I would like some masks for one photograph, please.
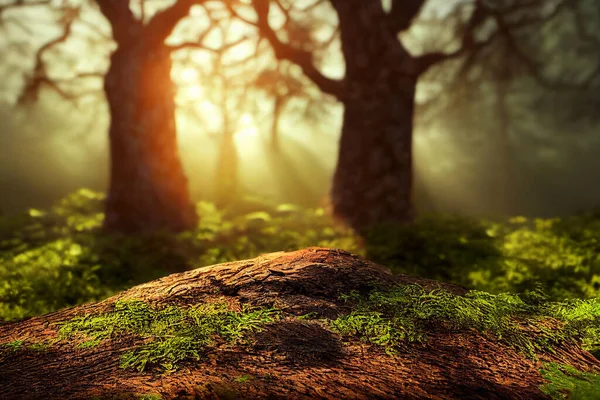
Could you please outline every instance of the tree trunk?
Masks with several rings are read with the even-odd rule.
[[[428,324],[424,343],[403,343],[396,354],[387,354],[380,346],[336,333],[327,322],[349,313],[355,303],[341,299],[340,295],[355,291],[364,294],[376,286],[381,290],[397,285],[418,284],[426,290],[443,289],[459,297],[467,291],[463,288],[429,280],[391,274],[388,269],[339,250],[311,248],[289,253],[273,253],[253,259],[207,267],[172,275],[131,289],[101,302],[88,304],[20,322],[0,326],[0,399],[131,399],[160,394],[162,399],[268,399],[481,399],[549,399],[539,388],[544,382],[539,370],[543,362],[554,361],[588,371],[600,368],[600,362],[573,340],[554,345],[554,352],[538,353],[539,361],[533,361],[499,339],[471,328],[454,328],[443,323]],[[225,302],[229,311],[238,312],[246,307],[275,307],[283,313],[283,317],[243,335],[247,340],[230,345],[215,337],[213,344],[192,343],[199,357],[184,358],[175,372],[164,374],[158,361],[150,362],[144,371],[120,368],[120,358],[128,351],[141,351],[156,338],[116,330],[94,346],[81,346],[86,337],[59,338],[60,323],[77,316],[113,312],[116,300],[139,299],[158,309],[168,306],[188,307],[198,304]],[[522,325],[532,335],[540,334],[539,317]],[[178,337],[163,329],[161,340]],[[118,323],[107,328],[118,329]]]
[[[280,145],[279,134],[279,125],[282,111],[286,101],[286,98],[278,95],[275,95],[273,110],[273,117],[271,122],[270,133],[270,152],[277,153],[281,151]]]
[[[345,82],[348,93],[342,100],[345,107],[338,162],[334,176],[331,199],[334,214],[361,234],[373,226],[386,222],[407,222],[413,219],[412,182],[412,138],[414,99],[418,74],[408,71],[413,60],[391,30],[382,29],[379,22],[385,20],[380,1],[347,2],[333,0],[340,22],[342,49],[346,64]]]
[[[105,92],[109,104],[111,119],[109,134],[110,142],[110,185],[105,208],[104,228],[108,231],[127,233],[137,233],[161,230],[176,232],[193,228],[197,221],[197,216],[189,195],[186,178],[178,155],[175,117],[174,88],[171,79],[171,61],[169,49],[162,43],[139,37],[119,46],[111,57],[111,63],[105,81]]]
[[[216,204],[220,207],[225,207],[237,198],[239,190],[238,173],[238,156],[234,139],[234,134],[226,124],[220,144],[219,149],[219,157],[217,162],[216,179]]]

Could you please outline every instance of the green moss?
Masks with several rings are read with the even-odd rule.
[[[547,382],[539,388],[544,393],[552,397],[553,400],[569,399],[572,400],[595,400],[600,398],[600,374],[580,371],[571,366],[554,363],[548,363],[539,371]]]
[[[197,305],[190,308],[181,308],[173,306],[157,309],[141,301],[130,300],[117,302],[113,311],[105,314],[76,317],[62,324],[59,333],[62,338],[84,337],[86,343],[93,342],[94,344],[105,339],[126,335],[149,340],[149,342],[123,354],[120,364],[122,368],[134,368],[142,372],[149,366],[156,366],[168,371],[176,369],[182,360],[198,360],[206,346],[214,345],[216,336],[230,344],[243,339],[245,334],[261,329],[262,325],[278,318],[278,313],[271,309],[253,309],[245,308],[240,312],[228,311],[227,305],[222,303]]]
[[[162,400],[162,396],[160,394],[152,393],[122,393],[118,394],[97,396],[92,397],[91,400]]]
[[[27,350],[35,352],[42,352],[47,350],[55,341],[41,342],[33,342],[29,343],[25,340],[16,340],[11,342],[0,344],[0,355],[3,351],[8,352],[23,351]]]
[[[137,395],[137,399],[142,400],[162,400],[162,396],[159,394],[150,393],[148,394],[141,394]]]
[[[23,343],[25,343],[21,340],[16,340],[11,342],[0,344],[0,351],[4,350],[5,351],[17,351],[23,348]]]
[[[357,336],[365,341],[384,346],[387,352],[394,353],[401,343],[425,340],[427,332],[432,329],[463,330],[474,328],[480,332],[494,335],[497,339],[534,358],[539,351],[552,351],[554,346],[570,338],[582,338],[585,347],[591,349],[599,344],[600,312],[597,299],[567,303],[559,303],[547,302],[542,293],[532,292],[522,296],[511,294],[494,295],[482,292],[472,291],[463,296],[457,296],[442,290],[427,291],[420,286],[409,285],[397,287],[386,292],[374,291],[364,297],[355,292],[342,297],[356,304],[354,311],[331,322],[332,328],[344,336]],[[562,327],[553,327],[552,318],[562,321]],[[535,333],[528,332],[526,325],[533,325],[537,328]]]
[[[250,375],[245,374],[235,378],[235,381],[239,383],[246,383],[252,380],[254,378]]]
[[[86,349],[93,348],[97,346],[101,343],[101,340],[97,339],[92,339],[94,340],[90,340],[84,341],[78,344],[77,347],[79,349]]]
[[[32,343],[31,345],[27,346],[27,349],[37,352],[42,352],[47,350],[49,346],[49,344],[45,343]]]

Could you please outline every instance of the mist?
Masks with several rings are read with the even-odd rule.
[[[511,82],[503,84],[493,77],[451,85],[438,84],[437,79],[452,68],[443,65],[433,73],[434,77],[425,76],[419,89],[423,94],[432,82],[439,86],[437,94],[417,97],[414,140],[414,195],[416,208],[423,213],[456,213],[468,216],[501,217],[520,215],[534,217],[562,216],[598,206],[600,202],[600,113],[600,94],[592,85],[562,89],[543,88],[507,64]],[[293,203],[308,207],[318,207],[325,203],[336,163],[343,111],[341,105],[321,98],[326,113],[307,118],[291,100],[282,115],[278,133],[280,148],[276,154],[269,149],[270,122],[261,119],[271,112],[271,103],[264,99],[255,101],[256,107],[239,110],[217,109],[218,97],[227,91],[215,83],[204,54],[175,56],[173,74],[180,93],[190,92],[178,111],[177,124],[179,149],[193,201],[215,201],[218,185],[216,172],[223,133],[214,115],[232,113],[236,122],[234,138],[240,192],[234,196],[256,196],[277,203]],[[13,214],[32,208],[44,208],[81,187],[102,191],[107,189],[109,165],[108,138],[109,114],[99,78],[94,88],[97,94],[77,102],[68,101],[47,87],[41,87],[37,100],[18,105],[16,101],[33,63],[35,50],[47,37],[19,32],[13,36],[0,34],[0,75],[4,77],[0,88],[0,213]],[[597,65],[598,50],[579,44],[574,22],[561,16],[537,34],[523,39],[523,48],[543,48],[543,55],[549,55],[545,70],[549,76],[566,75],[574,82]],[[83,41],[68,44],[70,52],[56,56],[49,63],[57,76],[63,76],[74,61],[105,70],[113,44],[104,40],[87,43]],[[341,53],[335,48],[322,62],[321,68],[330,76],[341,76],[343,70]],[[417,27],[412,38],[403,36],[402,41],[417,52],[427,50],[428,37]],[[440,17],[451,12],[441,5],[455,3],[432,1],[427,13]],[[503,58],[500,50],[494,49],[488,65],[482,60],[482,70],[493,70]],[[503,116],[498,116],[498,86],[506,89]],[[446,24],[435,27],[427,26],[433,41],[439,41]],[[110,29],[105,21],[87,10],[101,29]],[[60,31],[52,21],[44,30],[50,37]],[[303,80],[285,75],[294,85]],[[88,57],[79,56],[83,48],[88,50]],[[192,78],[185,82],[186,67]],[[181,37],[187,32],[182,22]],[[269,58],[260,67],[274,61]]]
[[[495,217],[517,215],[536,217],[564,216],[600,205],[600,144],[598,120],[583,117],[557,124],[555,115],[564,111],[564,102],[548,99],[549,103],[537,110],[524,110],[511,120],[509,161],[500,151],[493,116],[478,113],[473,120],[461,119],[461,115],[476,112],[467,108],[455,113],[443,113],[431,123],[424,123],[417,112],[414,146],[415,158],[415,196],[417,208],[423,212],[449,212],[463,215]],[[3,154],[0,160],[0,208],[4,214],[18,213],[31,208],[44,208],[78,188],[84,187],[106,192],[108,179],[108,115],[105,102],[99,100],[85,107],[77,107],[49,91],[43,91],[38,102],[27,106],[16,106],[7,102],[0,104],[0,146]],[[264,198],[272,202],[294,203],[309,207],[322,206],[328,191],[336,160],[341,120],[341,107],[333,106],[331,122],[318,129],[291,113],[281,123],[281,152],[276,161],[268,150],[266,132],[259,130],[256,135],[236,142],[239,158],[239,179],[243,194]],[[179,126],[180,151],[193,200],[213,201],[216,189],[215,171],[218,154],[218,137],[208,135],[201,124],[188,120]],[[511,170],[507,193],[502,193],[501,170]]]

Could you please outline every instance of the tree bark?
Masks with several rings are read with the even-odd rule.
[[[197,221],[197,216],[189,195],[186,178],[179,158],[176,133],[174,90],[170,75],[171,71],[170,51],[163,41],[144,34],[145,30],[141,30],[137,37],[121,42],[111,57],[111,63],[105,79],[105,91],[109,106],[111,118],[109,135],[110,141],[110,185],[105,208],[104,228],[108,231],[135,233],[162,230],[177,232],[193,228]]]
[[[363,233],[372,227],[385,222],[410,222],[414,215],[412,196],[412,137],[414,102],[418,72],[411,70],[415,61],[398,40],[394,31],[385,27],[385,14],[379,1],[332,1],[340,22],[342,49],[346,64],[345,86],[347,92],[341,99],[344,105],[344,114],[338,161],[333,181],[331,200],[334,214],[347,223],[358,233]]]
[[[588,371],[600,369],[600,362],[572,340],[553,347],[555,352],[538,354],[539,361],[532,361],[501,341],[472,329],[443,329],[442,325],[430,326],[425,343],[404,345],[396,356],[387,354],[379,347],[362,342],[355,338],[342,338],[322,322],[324,318],[333,319],[350,311],[352,304],[340,299],[340,295],[354,290],[364,294],[375,284],[384,289],[393,285],[417,284],[429,290],[443,289],[459,296],[467,292],[458,286],[401,275],[392,275],[388,269],[341,250],[310,248],[294,252],[268,254],[253,259],[212,266],[176,274],[138,286],[98,303],[92,303],[23,321],[0,326],[0,345],[23,340],[23,349],[14,351],[0,346],[0,398],[11,399],[133,399],[143,394],[160,394],[162,399],[365,399],[528,399],[549,399],[538,389],[544,382],[539,372],[542,362],[554,361]],[[152,369],[142,372],[119,368],[119,358],[125,352],[147,343],[151,339],[125,335],[106,339],[94,348],[77,348],[77,341],[56,340],[60,323],[76,316],[104,313],[113,310],[116,300],[140,299],[158,308],[173,305],[183,307],[206,302],[227,302],[229,310],[240,310],[244,307],[275,307],[286,313],[286,317],[265,326],[263,330],[252,333],[249,342],[231,346],[219,342],[203,351],[201,359],[184,361],[178,371],[167,374]],[[43,350],[32,350],[28,346],[40,342],[51,343]],[[537,326],[530,321],[523,328],[539,333]],[[313,313],[314,319],[297,319],[308,313]],[[236,381],[240,376],[250,376],[250,381]]]

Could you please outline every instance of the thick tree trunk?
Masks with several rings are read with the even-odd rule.
[[[161,230],[177,232],[193,228],[197,221],[195,209],[190,200],[187,183],[179,157],[177,145],[175,115],[174,90],[170,75],[171,71],[171,61],[169,49],[161,42],[154,42],[141,36],[136,39],[120,45],[111,57],[111,64],[105,79],[105,92],[109,105],[111,118],[110,131],[110,185],[105,210],[104,228],[109,231],[133,233]]]
[[[388,87],[382,90],[366,87],[361,87],[356,97],[347,101],[345,107],[338,161],[334,176],[331,196],[334,214],[346,222],[355,230],[360,233],[378,224],[389,222],[408,223],[413,217],[412,186],[412,94],[403,92],[391,93]]]
[[[384,12],[379,1],[341,1],[333,1],[340,21],[342,49],[346,63],[346,74],[345,79],[347,94],[342,100],[345,107],[337,168],[334,176],[331,199],[334,214],[360,233],[378,224],[386,222],[407,222],[413,218],[412,184],[412,137],[414,98],[418,75],[410,70],[413,60],[410,54],[404,49],[393,31],[381,26],[380,22],[385,20]]]
[[[457,329],[438,322],[429,326],[425,343],[404,343],[396,355],[387,354],[381,347],[361,341],[356,337],[342,337],[325,322],[350,313],[354,303],[341,299],[339,295],[356,291],[365,294],[376,285],[381,289],[397,285],[418,284],[427,290],[442,289],[461,297],[466,289],[434,281],[392,274],[385,268],[343,251],[319,248],[311,248],[295,252],[267,254],[254,259],[223,264],[172,275],[128,290],[106,300],[15,323],[0,326],[0,398],[5,399],[135,399],[143,395],[160,394],[162,399],[408,399],[528,399],[548,399],[539,389],[544,382],[539,370],[543,362],[552,361],[570,365],[582,370],[599,369],[600,362],[572,340],[555,345],[553,352],[538,353],[539,361],[533,361],[500,340],[471,328]],[[113,312],[116,300],[139,299],[157,308],[176,306],[184,308],[198,304],[226,302],[229,310],[238,312],[246,307],[276,307],[284,313],[282,318],[263,325],[263,329],[247,333],[248,341],[229,345],[218,339],[210,346],[197,343],[199,358],[189,357],[181,361],[179,370],[166,374],[150,363],[144,372],[120,367],[120,358],[126,351],[139,351],[156,338],[117,331],[94,347],[80,345],[85,338],[59,339],[58,332],[62,322],[77,316]],[[528,321],[522,325],[531,335],[541,333],[536,322]]]

